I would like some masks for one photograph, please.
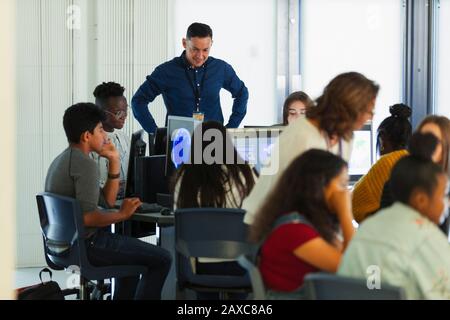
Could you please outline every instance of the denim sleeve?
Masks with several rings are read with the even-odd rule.
[[[223,88],[230,92],[234,100],[232,108],[232,113],[230,117],[229,121],[226,127],[231,128],[237,128],[246,114],[247,108],[247,103],[249,95],[248,90],[243,81],[239,79],[234,70],[229,64],[225,64],[224,84]]]
[[[147,76],[146,81],[142,84],[134,95],[132,99],[132,108],[133,114],[136,119],[141,125],[147,133],[154,133],[157,127],[156,123],[149,110],[148,105],[151,102],[159,95],[163,92],[165,79],[164,74],[162,71],[161,67],[157,67],[151,75]]]

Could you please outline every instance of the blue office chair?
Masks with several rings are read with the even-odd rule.
[[[254,300],[266,300],[266,289],[259,270],[256,264],[254,255],[250,256],[242,255],[238,259],[238,263],[247,271],[250,276]]]
[[[195,273],[192,267],[190,258],[206,257],[211,258],[236,259],[241,255],[255,253],[256,246],[247,242],[247,225],[243,223],[243,219],[245,211],[238,209],[206,208],[194,208],[192,209],[180,209],[175,212],[175,242],[177,285],[178,293],[183,292],[185,288],[200,292],[218,292],[220,298],[226,298],[227,293],[251,293],[251,284],[247,273],[240,275],[221,275],[199,274]]]
[[[383,283],[380,289],[368,289],[366,279],[358,279],[340,276],[334,274],[322,273],[310,273],[305,277],[303,287],[306,299],[311,300],[404,300],[405,296],[404,291],[400,288],[392,286]]]
[[[141,275],[145,275],[147,271],[146,267],[136,266],[114,266],[98,267],[91,265],[87,257],[84,235],[85,233],[82,211],[77,200],[71,198],[49,193],[41,193],[36,196],[40,220],[40,224],[44,239],[44,246],[47,263],[51,263],[50,267],[55,268],[62,268],[66,269],[70,267],[77,266],[80,271],[80,299],[84,300],[88,299],[88,294],[87,285],[90,280],[102,280],[110,278],[118,278]]]

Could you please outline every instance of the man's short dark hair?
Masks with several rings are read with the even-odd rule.
[[[97,125],[101,122],[106,121],[106,116],[104,112],[98,107],[92,103],[77,103],[68,108],[65,112],[63,118],[63,124],[66,135],[69,143],[79,143],[81,136],[84,132],[88,131],[92,133]]]
[[[189,40],[194,37],[203,38],[210,37],[212,40],[213,35],[212,30],[208,25],[201,23],[195,22],[190,25],[187,30],[186,37]]]

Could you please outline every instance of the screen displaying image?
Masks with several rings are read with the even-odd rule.
[[[371,140],[372,138],[370,130],[359,130],[354,132],[353,148],[349,165],[349,175],[363,175],[368,172],[372,165],[372,144]]]
[[[262,166],[266,165],[269,160],[275,144],[278,140],[281,130],[277,129],[259,129],[250,128],[246,129],[229,129],[228,131],[235,147],[239,155],[259,172]]]

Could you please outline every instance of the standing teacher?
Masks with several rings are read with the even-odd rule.
[[[147,132],[154,133],[157,127],[154,119],[149,111],[148,104],[154,100],[161,93],[167,110],[166,121],[168,115],[191,117],[195,114],[204,118],[205,121],[212,120],[222,123],[224,122],[220,101],[219,91],[223,88],[231,93],[234,100],[231,115],[226,128],[237,128],[246,114],[248,91],[243,81],[239,79],[232,67],[225,61],[208,56],[213,42],[211,29],[208,25],[200,23],[194,23],[189,26],[186,36],[182,41],[184,50],[181,56],[159,65],[140,87],[132,98],[132,109],[135,117]]]

